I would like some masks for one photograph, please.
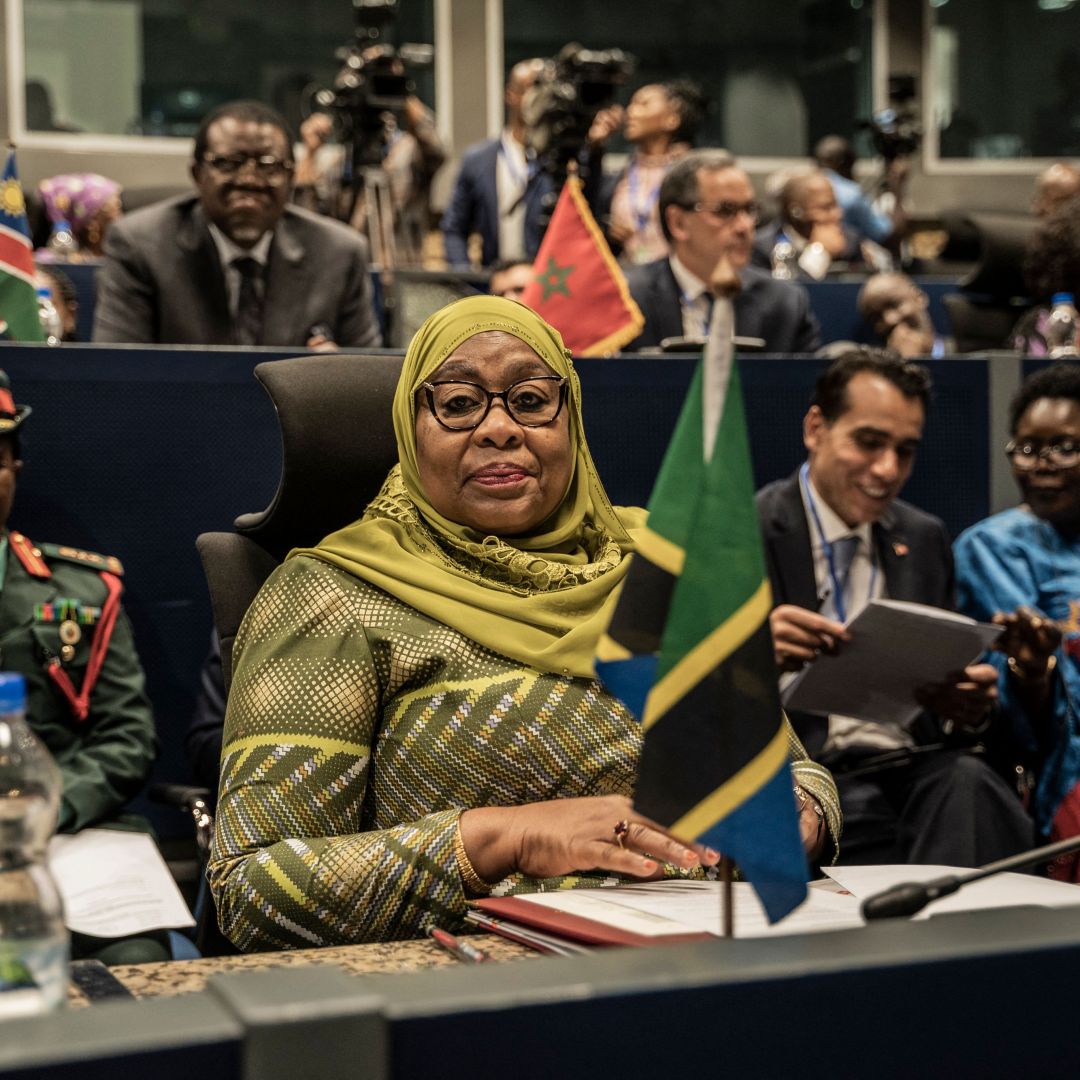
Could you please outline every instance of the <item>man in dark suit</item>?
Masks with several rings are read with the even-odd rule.
[[[499,260],[527,258],[531,263],[542,239],[541,213],[544,196],[551,190],[550,176],[537,169],[534,155],[525,148],[526,125],[522,113],[522,102],[543,66],[543,60],[532,59],[520,62],[512,69],[505,89],[506,125],[499,138],[485,140],[466,149],[442,223],[446,259],[452,267],[469,268],[468,241],[471,234],[479,232],[482,243],[481,264],[486,267]]]
[[[661,226],[670,247],[670,256],[631,269],[627,275],[630,290],[645,318],[643,333],[628,348],[656,347],[667,337],[705,337],[713,299],[706,285],[718,261],[725,255],[740,278],[742,288],[734,303],[736,335],[764,339],[768,353],[800,353],[816,351],[820,344],[820,332],[804,290],[795,284],[774,280],[769,273],[748,265],[758,211],[749,177],[725,150],[694,150],[673,165],[661,184],[659,207]]]
[[[789,673],[852,640],[845,626],[871,599],[885,597],[949,608],[953,605],[953,565],[949,541],[943,523],[896,498],[912,470],[931,390],[927,369],[889,354],[861,348],[836,358],[818,381],[803,433],[809,461],[793,476],[766,486],[756,497],[775,605],[770,617],[777,666]],[[845,819],[843,859],[851,863],[911,862],[974,866],[1030,847],[1033,827],[1014,792],[975,749],[975,737],[989,727],[996,690],[995,667],[976,663],[942,684],[921,689],[917,701],[925,710],[910,729],[841,716],[792,718],[811,755],[835,773]]]
[[[772,273],[775,261],[782,264],[789,278],[823,279],[836,259],[850,264],[862,264],[863,258],[856,237],[843,227],[841,211],[831,184],[824,172],[814,169],[802,169],[792,174],[783,185],[779,199],[780,219],[759,229],[753,243],[752,263]]]
[[[155,204],[121,219],[109,230],[98,288],[93,339],[98,342],[353,347],[380,344],[380,334],[373,310],[366,242],[353,229],[289,206],[294,160],[285,122],[276,112],[256,102],[236,102],[221,106],[205,117],[196,136],[191,173],[198,193]]]

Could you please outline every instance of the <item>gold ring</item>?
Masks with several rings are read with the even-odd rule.
[[[613,833],[620,848],[625,848],[624,840],[629,830],[629,823],[625,818],[616,823],[613,829]]]

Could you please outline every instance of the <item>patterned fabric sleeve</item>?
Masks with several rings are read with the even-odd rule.
[[[296,560],[279,567],[250,609],[236,641],[234,678],[225,725],[221,791],[209,875],[223,932],[242,950],[303,947],[416,937],[436,918],[452,925],[464,910],[465,899],[452,848],[459,809],[446,809],[388,829],[361,832],[361,819],[385,673],[379,671],[379,658],[369,646],[355,597],[335,586],[333,576],[305,573]]]
[[[843,826],[843,821],[837,789],[830,771],[810,759],[786,717],[785,724],[787,733],[794,781],[815,798],[824,810],[832,852],[830,864],[835,863],[839,854],[839,842]]]

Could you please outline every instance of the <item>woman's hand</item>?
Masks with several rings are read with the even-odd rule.
[[[463,812],[460,821],[462,840],[470,862],[481,879],[493,883],[516,871],[538,879],[597,869],[642,878],[660,877],[664,862],[688,870],[700,865],[711,866],[719,862],[720,854],[699,844],[688,845],[654,822],[635,812],[628,797],[610,796],[561,799],[517,806],[479,808]],[[629,827],[620,835],[616,828],[623,821]]]
[[[1006,628],[994,644],[995,650],[1002,652],[1011,659],[1010,669],[1023,681],[1031,683],[1045,680],[1052,669],[1051,660],[1062,640],[1062,632],[1057,623],[1027,606],[1020,606],[1011,614],[998,612],[993,618],[993,623]]]
[[[997,699],[998,671],[990,664],[975,664],[955,673],[941,683],[925,685],[916,691],[915,698],[920,706],[945,720],[950,720],[959,727],[970,732],[980,732],[988,721],[990,711]]]
[[[828,831],[823,811],[815,797],[801,787],[797,787],[797,802],[799,799],[799,821],[800,833],[806,856],[811,863],[816,863],[819,859],[824,846]]]

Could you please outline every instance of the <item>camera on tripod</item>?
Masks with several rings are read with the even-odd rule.
[[[557,56],[544,62],[544,67],[522,102],[522,112],[527,128],[527,140],[536,153],[540,168],[564,180],[569,160],[581,158],[589,130],[598,112],[614,101],[617,87],[625,83],[634,68],[635,58],[620,49],[590,50],[571,42],[562,48]]]
[[[923,132],[915,103],[916,91],[915,76],[910,74],[889,75],[888,89],[889,107],[876,113],[868,120],[859,121],[858,127],[869,132],[874,150],[888,164],[901,157],[908,157],[915,153],[921,144]]]
[[[398,16],[398,0],[352,0],[355,20],[354,39],[336,51],[335,57],[343,62],[331,88],[321,90],[314,96],[316,104],[334,114],[342,143],[350,148],[354,176],[363,168],[382,164],[386,123],[383,115],[388,112],[400,117],[408,97],[416,90],[409,71],[432,65],[434,56],[433,46],[409,43],[397,47],[382,40]]]

